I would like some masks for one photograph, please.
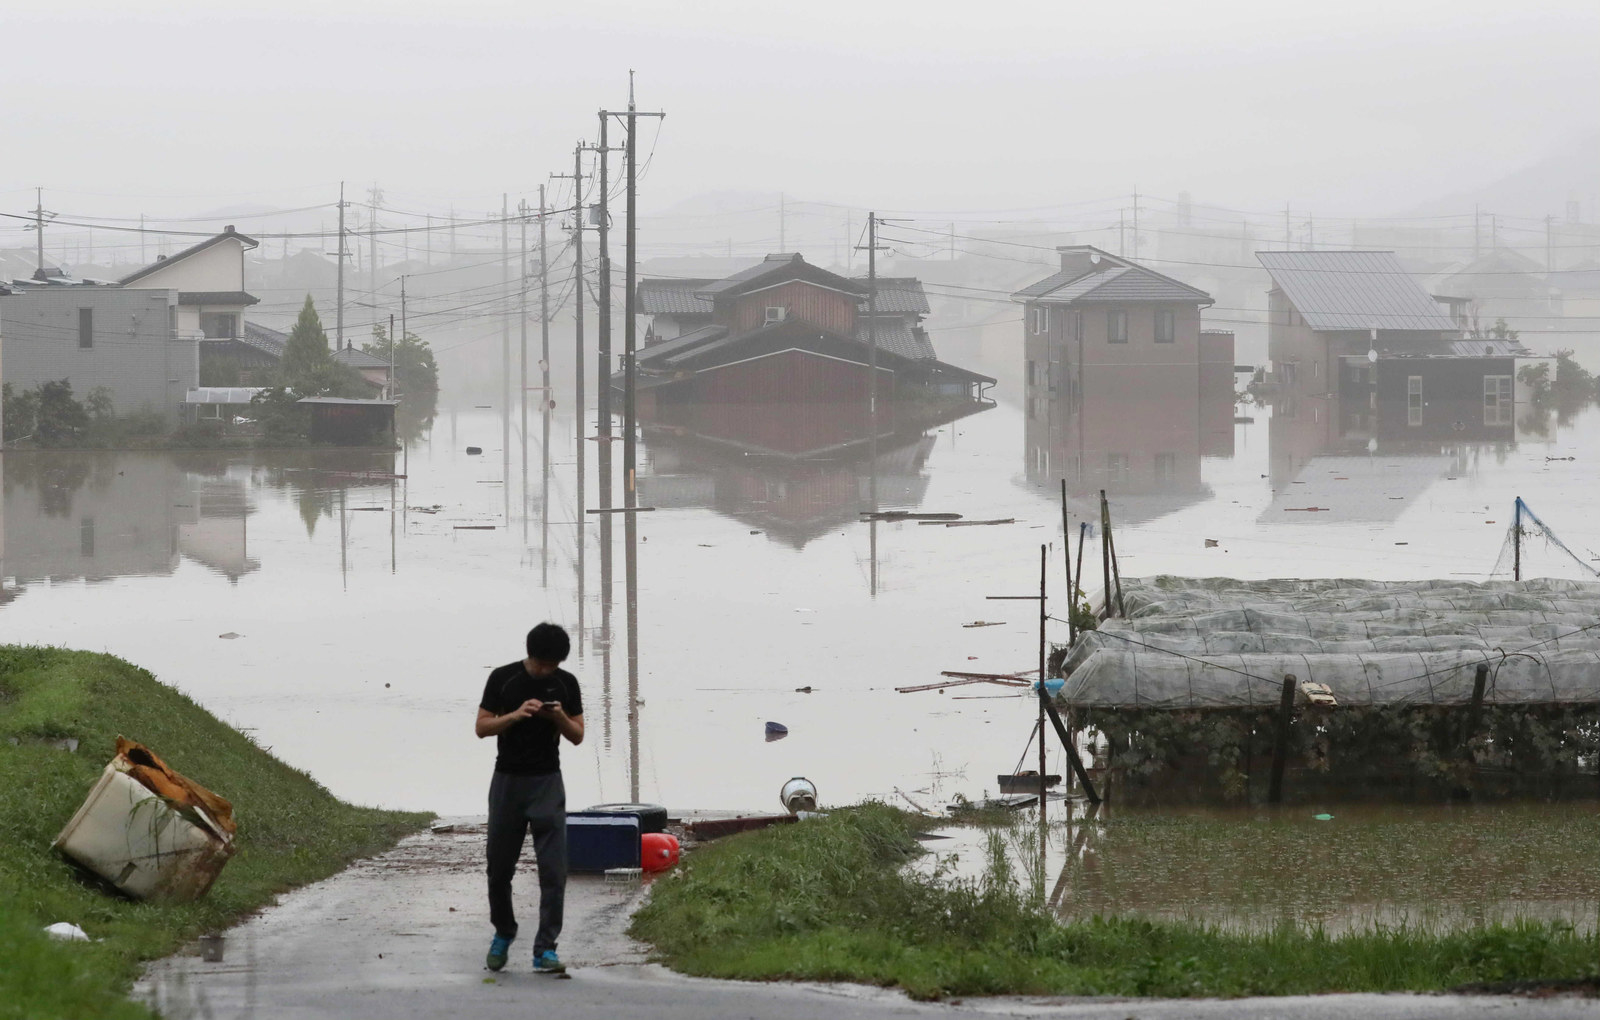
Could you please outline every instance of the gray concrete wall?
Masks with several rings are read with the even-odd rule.
[[[198,385],[198,341],[174,338],[173,327],[178,292],[172,290],[83,287],[29,289],[0,299],[0,378],[17,390],[64,378],[70,380],[75,398],[81,401],[96,387],[108,388],[118,415],[145,410],[159,410],[174,425],[179,422],[182,401],[188,389]],[[93,308],[93,347],[80,347],[79,309]]]

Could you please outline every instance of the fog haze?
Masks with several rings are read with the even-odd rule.
[[[1302,204],[1323,215],[1383,215],[1473,190],[1575,145],[1598,129],[1600,6],[1590,3],[1127,4],[1114,7],[1052,3],[751,5],[729,3],[572,5],[489,3],[194,3],[172,0],[131,10],[122,4],[8,5],[0,83],[9,98],[0,194],[20,211],[35,184],[72,197],[68,211],[178,213],[245,199],[280,205],[323,201],[337,180],[375,181],[418,202],[484,207],[568,164],[575,137],[595,134],[595,108],[626,103],[626,70],[637,70],[640,108],[669,111],[644,188],[657,210],[700,193],[755,188],[859,206],[940,212],[1026,210],[1131,193],[1173,196],[1182,191],[1246,210]]]

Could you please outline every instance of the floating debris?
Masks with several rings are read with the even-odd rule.
[[[452,530],[495,530],[497,525],[455,525]]]
[[[980,620],[961,625],[968,629],[1006,625],[1004,621],[989,621]]]
[[[1204,548],[1215,548],[1219,546],[1219,541],[1215,539],[1208,539],[1210,538],[1204,540]]]
[[[469,446],[465,448],[466,455],[481,455],[483,451],[481,447],[475,446]]]
[[[229,640],[238,639],[244,635],[234,632],[227,632],[217,636],[221,639]]]
[[[1006,518],[1004,519],[972,520],[940,521],[919,521],[919,524],[940,524],[948,528],[954,527],[1002,525],[1015,523],[1015,518]]]
[[[882,521],[915,520],[921,522],[940,522],[961,520],[964,516],[958,513],[938,512],[923,513],[906,511],[886,511],[874,512],[862,511],[861,516],[864,521]]]
[[[788,734],[788,729],[785,725],[770,721],[765,724],[765,737],[767,742],[771,742],[785,738]]]

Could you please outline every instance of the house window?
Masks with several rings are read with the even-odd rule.
[[[1124,482],[1128,478],[1130,460],[1129,455],[1125,453],[1107,453],[1106,458],[1106,467],[1108,483]]]
[[[1156,343],[1175,343],[1175,312],[1170,309],[1157,309],[1154,314],[1154,339]]]
[[[78,345],[80,349],[88,349],[94,346],[93,308],[78,308]]]
[[[1512,425],[1514,404],[1513,389],[1513,376],[1484,376],[1484,425]]]
[[[1127,312],[1123,310],[1109,310],[1108,315],[1107,337],[1109,343],[1128,343],[1128,329]]]
[[[211,339],[225,339],[237,336],[237,313],[225,312],[202,312],[199,317],[200,329],[205,337]]]
[[[1033,334],[1040,335],[1048,333],[1049,329],[1049,308],[1041,305],[1035,305],[1033,311]]]
[[[1409,376],[1407,382],[1407,426],[1420,426],[1422,422],[1423,403],[1422,386],[1422,376]]]

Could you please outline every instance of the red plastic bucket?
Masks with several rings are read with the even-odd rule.
[[[665,833],[646,833],[641,838],[641,867],[648,872],[657,872],[665,870],[678,863],[680,851],[679,843],[676,837]]]

